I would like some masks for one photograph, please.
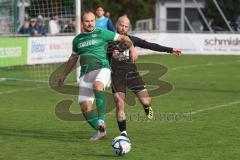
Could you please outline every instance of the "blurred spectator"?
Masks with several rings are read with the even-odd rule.
[[[111,30],[109,31],[115,32],[116,30],[111,20],[110,19],[110,18],[104,16],[104,11],[103,7],[99,6],[98,8],[97,6],[96,13],[96,26],[97,28]]]
[[[27,21],[26,20],[21,28],[20,27],[19,34],[23,34],[34,35],[34,33],[32,29],[30,27],[30,23]]]
[[[51,16],[51,21],[50,19],[48,29],[50,34],[56,34],[60,33],[61,29],[59,22],[59,16],[56,14],[55,14]]]
[[[38,34],[42,36],[46,35],[46,29],[44,24],[44,20],[42,16],[40,16],[42,15],[38,16],[37,23],[37,28]]]
[[[106,17],[110,18],[111,15],[110,12],[106,12],[105,14],[105,18]]]
[[[32,30],[33,34],[34,35],[38,35],[37,24],[37,19],[36,18],[32,18],[30,21],[30,29]]]
[[[237,24],[237,31],[240,32],[240,14],[236,19],[235,23]]]
[[[236,17],[238,18],[235,19],[235,21],[230,22],[231,27],[235,30],[234,31],[240,32],[240,15]]]
[[[28,21],[29,23],[31,18],[29,15],[25,10],[24,16],[20,18],[24,18],[22,19],[18,19],[17,22],[17,30],[20,30],[21,28],[24,24],[24,22]]]
[[[25,12],[24,15],[24,21],[29,21],[30,23],[31,18],[27,12]]]
[[[234,31],[237,31],[238,26],[235,22],[231,21],[233,22],[230,22],[230,25]]]
[[[67,23],[67,26],[63,29],[63,33],[75,33],[75,27],[76,23],[75,20],[69,19]]]

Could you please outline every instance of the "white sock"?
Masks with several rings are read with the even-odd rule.
[[[122,131],[121,134],[123,134],[127,135],[127,132],[126,131]]]

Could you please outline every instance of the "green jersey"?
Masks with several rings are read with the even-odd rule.
[[[73,54],[77,54],[80,55],[81,74],[80,76],[92,71],[95,70],[102,68],[110,68],[109,61],[107,55],[107,46],[108,42],[112,41],[116,41],[118,38],[119,34],[107,30],[103,30],[96,28],[91,32],[83,32],[76,36],[73,41]]]

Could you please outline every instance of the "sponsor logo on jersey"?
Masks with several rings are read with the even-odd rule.
[[[93,38],[97,37],[97,34],[93,34],[91,35]]]
[[[87,47],[93,45],[94,45],[98,42],[94,39],[90,40],[79,43],[77,47],[80,48]]]

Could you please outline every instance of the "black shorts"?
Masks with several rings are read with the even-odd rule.
[[[112,91],[113,93],[120,92],[126,93],[127,89],[129,89],[135,93],[135,94],[145,89],[145,84],[142,78],[136,70],[113,70],[112,75],[111,73],[112,85]]]

